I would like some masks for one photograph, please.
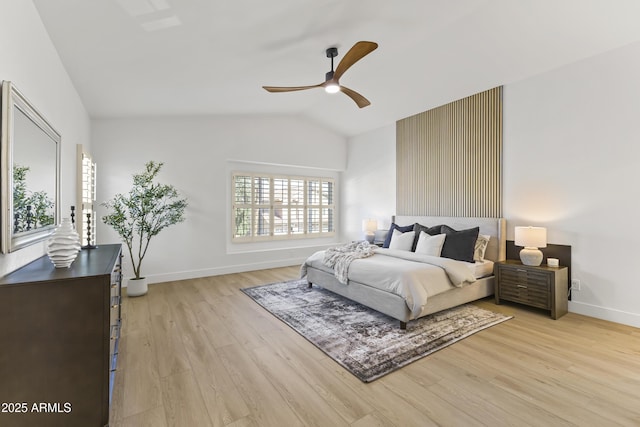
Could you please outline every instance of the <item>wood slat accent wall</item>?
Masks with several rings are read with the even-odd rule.
[[[502,217],[502,86],[486,91],[398,121],[396,125],[397,189],[396,214],[401,215]]]

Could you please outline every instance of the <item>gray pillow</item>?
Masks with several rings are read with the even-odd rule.
[[[446,234],[445,242],[444,243],[441,254],[442,257],[456,260],[474,263],[474,258],[475,244],[479,234],[479,227],[468,229],[458,231],[444,224],[441,229],[442,233]]]

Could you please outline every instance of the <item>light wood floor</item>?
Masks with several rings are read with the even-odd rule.
[[[240,292],[239,288],[297,278],[298,266],[151,285],[147,296],[123,299],[124,324],[111,413],[111,427],[294,426],[495,426],[583,426],[640,425],[640,330],[570,313],[555,322],[543,313],[509,305],[496,306],[490,299],[477,303],[483,307],[514,315],[513,319],[483,331],[369,384],[362,383],[323,353]]]

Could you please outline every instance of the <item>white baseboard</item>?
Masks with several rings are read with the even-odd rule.
[[[569,311],[575,313],[587,316],[635,327],[640,328],[640,314],[627,312],[579,302],[569,301]]]
[[[245,264],[240,264],[221,267],[197,270],[169,273],[146,276],[149,284],[159,283],[171,281],[175,281],[205,277],[236,273],[273,268],[292,266],[296,265],[300,266],[305,261],[307,257],[295,258]],[[126,280],[123,280],[123,286],[126,287]]]

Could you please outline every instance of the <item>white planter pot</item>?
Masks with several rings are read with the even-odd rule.
[[[148,292],[147,278],[134,279],[136,278],[129,278],[127,284],[127,295],[131,297],[140,296],[144,295]]]

